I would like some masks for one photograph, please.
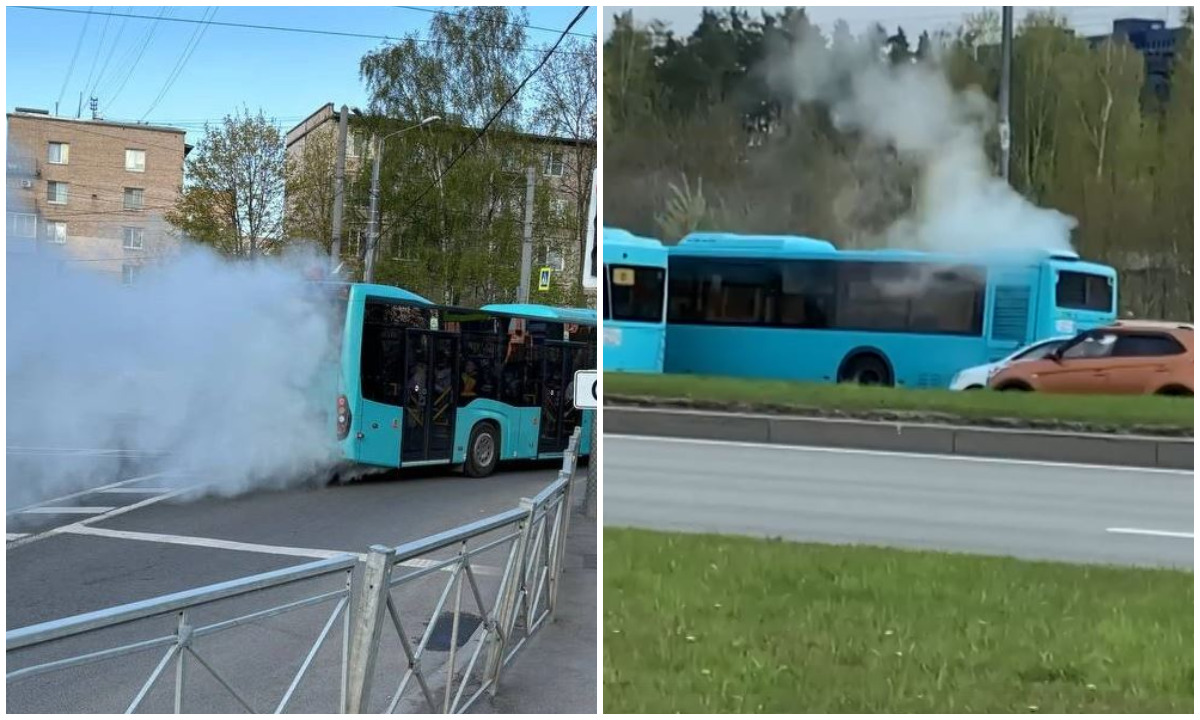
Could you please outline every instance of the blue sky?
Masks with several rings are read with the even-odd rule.
[[[154,108],[150,110],[200,24],[125,18],[127,14],[201,20],[214,9],[202,6],[94,7],[90,15],[6,7],[6,112],[18,106],[53,110],[61,92],[59,114],[74,116],[84,91],[83,117],[91,116],[87,107],[88,89],[95,85],[101,112],[105,119],[169,124],[189,129],[188,142],[196,142],[202,131],[203,120],[216,120],[246,105],[253,111],[260,108],[286,130],[326,102],[365,106],[366,92],[357,72],[362,55],[381,45],[383,40],[208,26],[171,87]],[[221,6],[211,18],[215,22],[283,26],[396,37],[412,32],[425,33],[431,13],[396,7],[253,7]],[[562,30],[581,6],[529,7],[527,24]],[[557,32],[526,29],[527,43],[532,47],[546,47],[557,39]],[[594,7],[577,24],[572,32],[594,35],[597,27]],[[150,39],[139,59],[136,54],[146,36]],[[69,8],[87,13],[88,6]],[[450,11],[454,7],[425,6]]]

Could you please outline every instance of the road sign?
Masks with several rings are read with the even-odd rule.
[[[551,269],[550,267],[540,267],[538,290],[541,291],[547,291],[550,289]]]
[[[583,287],[593,289],[597,287],[597,274],[598,270],[597,255],[597,237],[599,233],[597,211],[597,170],[594,169],[593,174],[588,219],[587,238],[584,259]]]
[[[598,407],[598,372],[594,370],[580,370],[575,372],[574,379],[574,408],[579,409],[594,409]]]

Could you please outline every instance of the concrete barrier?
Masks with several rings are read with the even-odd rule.
[[[885,422],[654,408],[641,408],[605,406],[603,415],[604,433],[667,437],[679,437],[788,445],[988,457],[1054,462],[1194,470],[1194,444],[1193,439],[1072,433],[897,422]]]

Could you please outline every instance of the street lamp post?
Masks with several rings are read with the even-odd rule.
[[[379,181],[381,160],[385,141],[389,138],[440,120],[440,116],[429,116],[416,124],[375,139],[375,149],[372,171],[368,232],[368,245],[366,251],[364,275],[364,282],[373,283],[375,255],[378,242],[379,228]]]

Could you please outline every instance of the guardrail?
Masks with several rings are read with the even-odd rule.
[[[558,478],[535,497],[522,500],[517,508],[397,547],[374,546],[363,556],[350,555],[318,561],[6,632],[8,712],[23,712],[13,706],[13,684],[54,672],[160,649],[166,649],[148,675],[139,674],[134,693],[131,667],[122,667],[132,697],[124,711],[141,709],[166,674],[175,676],[170,705],[177,714],[187,709],[189,678],[204,674],[243,711],[285,711],[307,678],[306,692],[329,701],[336,695],[338,711],[350,713],[407,710],[462,713],[486,692],[496,695],[502,672],[534,634],[554,615],[572,507],[572,482],[577,464],[580,433],[578,428],[570,439]],[[196,641],[256,626],[257,622],[332,603],[314,639],[297,646],[296,637],[311,637],[312,627],[290,627],[277,636],[285,647],[265,645],[250,638],[250,644],[224,646],[225,660],[241,666],[240,672],[224,671],[214,657],[222,648],[199,649]],[[305,583],[324,583],[341,576],[338,587],[304,591],[300,597],[224,614],[233,616],[197,623],[197,617],[229,603],[253,604]],[[58,643],[79,643],[106,631],[135,636],[59,656],[39,657],[20,667],[23,654],[47,655]],[[280,654],[303,656],[282,693],[247,683],[289,663]],[[372,685],[400,676],[396,689],[376,708],[371,703]],[[321,653],[339,620],[341,645],[336,662]],[[153,632],[144,625],[175,616],[173,632]],[[503,559],[496,568],[483,565],[487,556]],[[44,700],[49,687],[32,695]],[[425,624],[418,637],[408,630]],[[107,698],[118,691],[106,683]],[[450,557],[430,557],[452,550]]]

